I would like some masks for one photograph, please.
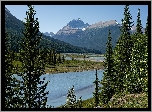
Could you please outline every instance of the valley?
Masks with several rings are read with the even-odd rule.
[[[5,95],[5,108],[73,108],[144,108],[148,108],[148,93],[149,89],[148,84],[148,15],[147,18],[146,28],[143,29],[140,18],[140,10],[138,7],[137,23],[134,27],[134,20],[132,23],[132,17],[129,10],[130,5],[125,5],[124,10],[124,19],[122,19],[122,23],[118,23],[115,19],[103,21],[97,21],[91,24],[83,22],[80,18],[71,20],[64,25],[60,22],[63,26],[55,35],[52,31],[43,33],[40,30],[39,22],[43,24],[47,21],[49,22],[54,16],[50,19],[44,17],[45,21],[41,22],[38,18],[35,18],[36,12],[33,5],[27,5],[28,9],[26,16],[25,21],[19,20],[5,7],[5,62],[5,73],[4,77]],[[47,6],[40,6],[44,10]],[[54,29],[58,24],[54,24]],[[63,22],[64,19],[60,18]],[[18,103],[11,103],[16,102]]]

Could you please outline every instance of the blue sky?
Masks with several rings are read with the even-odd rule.
[[[56,33],[62,28],[69,22],[74,19],[80,18],[85,23],[89,23],[90,25],[101,21],[116,20],[117,20],[118,23],[121,23],[121,19],[125,18],[124,17],[123,12],[124,14],[124,9],[125,5],[34,5],[34,9],[36,10],[36,15],[34,16],[40,18],[38,19],[40,23],[40,31],[43,32],[52,32]],[[143,27],[147,26],[146,25],[147,18],[148,14],[148,5],[130,5],[129,8],[130,11],[132,16],[132,20],[136,22],[133,23],[136,23],[137,17],[138,8],[140,8],[141,19]],[[26,12],[28,9],[29,8],[25,5],[6,5],[5,7],[17,18],[21,20],[25,20],[23,19],[26,18]]]

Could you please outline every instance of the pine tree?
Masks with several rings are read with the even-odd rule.
[[[9,37],[7,32],[5,30],[5,108],[14,108],[18,107],[17,108],[21,106],[18,105],[18,101],[19,102],[21,101],[19,96],[20,92],[19,88],[20,82],[20,81],[16,79],[13,75],[14,73],[13,68],[14,70],[14,65],[13,67],[12,62],[14,57],[12,57],[13,55],[11,54],[14,54],[13,51],[10,51],[11,46],[10,41],[10,37]],[[14,103],[15,101],[16,103]]]
[[[62,62],[65,62],[65,58],[63,54],[62,58]]]
[[[131,36],[133,36],[133,44],[134,42],[133,46],[132,51],[131,57],[132,56],[130,60],[131,60],[131,65],[130,72],[128,72],[128,79],[127,77],[125,85],[129,88],[127,88],[127,92],[132,93],[140,93],[142,91],[141,76],[141,71],[140,73],[141,66],[141,62],[143,58],[143,50],[144,52],[143,43],[144,39],[143,38],[142,30],[142,26],[140,18],[140,9],[138,9],[137,24],[136,26],[137,30],[135,34]]]
[[[60,53],[59,54],[58,59],[58,63],[62,63]]]
[[[32,5],[28,5],[29,10],[26,12],[27,18],[25,18],[26,22],[24,22],[25,30],[21,33],[23,33],[24,37],[20,43],[21,47],[20,54],[21,57],[20,60],[23,64],[22,67],[23,73],[20,73],[21,78],[22,76],[23,82],[22,86],[21,88],[23,92],[22,99],[22,108],[45,108],[46,106],[48,90],[46,93],[45,90],[48,83],[47,81],[45,84],[45,76],[42,81],[40,78],[44,73],[45,67],[44,58],[42,54],[44,54],[44,52],[41,47],[40,44],[42,38],[42,34],[40,34],[39,29],[39,25],[38,18],[35,19],[34,16],[36,13],[33,6]]]
[[[138,9],[137,24],[136,27],[137,31],[135,32],[138,34],[142,34],[143,33],[142,30],[142,26],[140,18],[140,9]]]
[[[54,48],[53,50],[53,64],[56,65],[57,61],[56,63],[57,57],[55,56],[57,56]]]
[[[114,67],[113,51],[112,49],[111,40],[112,39],[110,35],[110,33],[111,35],[110,30],[109,31],[107,46],[105,55],[105,59],[104,64],[105,70],[103,74],[104,74],[103,79],[101,81],[102,86],[101,89],[101,101],[105,104],[107,104],[110,99],[114,94],[115,86],[114,88],[116,79],[114,73],[114,71],[113,67]]]
[[[143,57],[141,62],[141,66],[140,70],[141,74],[141,83],[143,90],[142,88],[142,92],[147,92],[148,94],[148,35],[144,34],[146,35],[143,35],[143,38],[141,39],[145,40],[141,42],[143,42]],[[146,33],[148,34],[148,32]],[[148,25],[147,26],[148,28]]]
[[[148,36],[148,15],[147,17],[147,21],[145,31],[145,35]]]
[[[99,82],[100,82],[97,75],[97,70],[96,68],[96,72],[95,76],[96,74],[96,79],[93,83],[95,84],[95,92],[93,92],[93,95],[95,99],[95,107],[99,106],[100,98],[99,86]]]
[[[81,108],[82,106],[82,101],[81,97],[77,100],[76,101],[76,96],[74,90],[74,85],[69,91],[68,89],[67,97],[66,101],[67,100],[65,105],[62,106],[62,108]]]
[[[116,46],[114,50],[114,61],[115,65],[114,70],[115,68],[116,81],[115,88],[117,88],[117,91],[115,91],[121,93],[125,91],[126,91],[127,87],[127,85],[125,85],[125,81],[128,76],[126,75],[130,74],[127,72],[129,72],[131,68],[130,64],[131,62],[131,60],[130,60],[132,56],[131,56],[133,44],[133,40],[131,35],[130,33],[132,25],[133,27],[133,22],[131,22],[132,17],[129,10],[129,5],[126,5],[124,9],[124,19],[122,19],[121,34]]]

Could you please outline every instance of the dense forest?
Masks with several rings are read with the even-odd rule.
[[[125,95],[140,94],[145,94],[148,99],[148,35],[148,16],[147,19],[145,33],[142,32],[142,26],[140,18],[140,9],[138,9],[137,21],[137,31],[133,34],[130,33],[131,27],[133,26],[132,17],[129,10],[129,5],[126,5],[124,9],[124,17],[122,20],[121,35],[117,42],[116,47],[113,48],[111,41],[112,40],[111,33],[111,29],[108,29],[107,43],[105,56],[104,67],[104,74],[103,78],[100,82],[98,78],[97,69],[95,74],[96,80],[94,81],[95,87],[95,92],[93,93],[94,99],[89,105],[90,106],[85,107],[81,98],[77,99],[74,93],[74,86],[68,91],[66,104],[61,106],[61,108],[116,108],[119,104],[119,108],[148,108],[148,101],[143,105],[136,105],[141,101],[136,100],[133,104],[122,105],[118,102],[113,102],[121,97],[125,97]],[[19,55],[18,59],[22,64],[22,72],[19,71],[17,66],[13,66],[12,62],[17,56],[12,54],[16,51],[12,49],[13,44],[10,44],[10,38],[18,38],[13,36],[16,31],[11,30],[7,27],[5,30],[5,93],[5,108],[52,108],[52,105],[46,105],[47,100],[49,100],[47,97],[49,91],[45,91],[46,87],[49,82],[44,83],[45,78],[42,80],[40,80],[40,76],[44,74],[45,64],[49,60],[50,63],[56,63],[56,55],[55,51],[62,52],[64,48],[60,48],[60,50],[55,49],[57,48],[52,46],[44,48],[41,43],[43,43],[42,40],[43,40],[42,35],[39,30],[39,25],[38,18],[34,19],[34,15],[37,13],[32,5],[28,5],[27,17],[23,25],[24,29],[21,34],[24,38],[19,39],[18,43],[20,46],[18,51]],[[16,74],[22,77],[23,80],[17,80],[12,74]],[[54,41],[54,44],[58,44],[56,41]],[[59,47],[63,47],[61,43]],[[100,88],[99,84],[103,84]],[[53,47],[55,50],[50,50]],[[49,42],[53,43],[53,40]]]

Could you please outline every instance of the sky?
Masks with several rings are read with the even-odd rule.
[[[56,33],[65,26],[71,21],[74,19],[78,19],[79,17],[84,23],[93,24],[102,21],[116,20],[119,23],[121,23],[121,19],[125,18],[124,17],[123,12],[124,14],[124,9],[125,5],[34,5],[34,10],[36,10],[36,15],[34,16],[39,18],[38,19],[40,27],[40,31],[44,33],[45,32],[52,32]],[[138,8],[140,8],[140,15],[142,24],[145,29],[148,13],[148,5],[130,5],[129,8],[132,17],[132,21],[136,24]],[[5,5],[5,6],[11,13],[13,15],[20,20],[24,20],[25,17],[26,19],[26,12],[28,9],[29,8],[25,5]]]

